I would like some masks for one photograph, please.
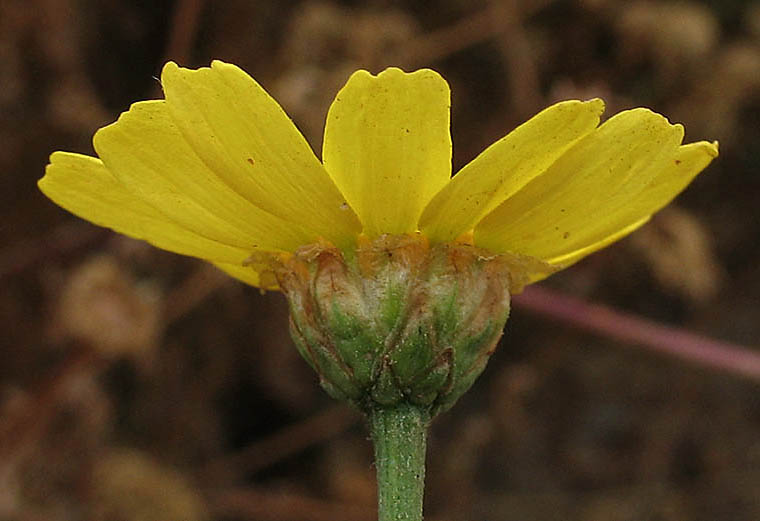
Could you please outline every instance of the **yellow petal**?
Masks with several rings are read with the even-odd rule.
[[[328,113],[323,148],[324,166],[362,222],[364,233],[372,237],[386,233],[400,234],[416,231],[420,214],[433,195],[445,185],[451,175],[451,141],[449,131],[449,117],[450,95],[448,86],[444,79],[434,71],[425,69],[410,73],[391,67],[376,76],[362,70],[355,72],[337,95]]]
[[[160,212],[125,189],[110,173],[99,159],[88,156],[63,152],[55,152],[51,156],[45,175],[38,183],[40,190],[57,204],[80,217],[134,238],[145,240],[158,247],[177,253],[221,262],[241,264],[251,252],[212,240],[189,231],[173,222]]]
[[[157,208],[172,221],[207,238],[249,250],[254,248],[292,250],[315,239],[297,225],[276,217],[256,207],[236,192],[203,163],[184,139],[169,115],[164,101],[147,101],[133,104],[129,111],[122,114],[117,122],[99,130],[94,138],[95,149],[109,171],[130,191],[144,201]]]
[[[256,206],[280,218],[306,227],[314,233],[339,245],[347,245],[352,242],[360,229],[359,222],[299,131],[281,108],[258,83],[236,66],[215,60],[210,67],[193,70],[181,68],[171,62],[164,67],[162,80],[169,112],[184,137],[201,160],[226,184]]]
[[[567,255],[597,243],[655,212],[677,195],[717,154],[717,146],[704,142],[678,147],[683,135],[682,126],[669,124],[665,118],[646,109],[635,109],[618,114],[575,145],[546,171],[484,218],[475,230],[475,242],[480,246],[497,251],[509,251],[547,260]]]
[[[251,266],[237,263],[235,264],[215,262],[214,265],[227,274],[249,285],[256,287],[261,287],[261,282],[260,274]],[[272,287],[265,287],[265,289],[276,289]]]
[[[592,253],[608,246],[630,234],[651,220],[651,215],[648,215],[622,228],[608,236],[582,248],[569,252],[547,260],[549,264],[562,268],[566,268]]]
[[[420,220],[420,229],[432,240],[438,242],[449,241],[472,229],[487,214],[534,178],[542,173],[574,143],[597,128],[604,105],[600,99],[584,102],[574,100],[558,103],[544,110],[492,145],[459,171],[447,185],[436,195],[425,209]]]
[[[550,259],[547,262],[551,265],[561,269],[569,267],[584,258],[590,254],[608,246],[633,232],[645,224],[650,221],[651,216],[647,216],[620,230],[607,237],[588,246],[561,256]],[[530,283],[538,282],[549,276],[552,273],[544,271],[529,275],[528,279]]]

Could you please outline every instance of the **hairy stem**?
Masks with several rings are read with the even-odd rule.
[[[426,436],[430,415],[427,408],[402,403],[387,407],[377,406],[368,413],[372,438],[374,443],[378,488],[378,521],[422,521],[425,465]]]

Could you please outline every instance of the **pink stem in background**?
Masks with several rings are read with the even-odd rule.
[[[530,286],[520,295],[514,296],[513,301],[517,307],[548,317],[576,328],[596,333],[614,339],[638,345],[708,367],[725,370],[760,380],[760,351],[732,343],[710,339],[679,328],[662,324],[603,306],[585,302],[577,298],[565,295],[540,287]]]

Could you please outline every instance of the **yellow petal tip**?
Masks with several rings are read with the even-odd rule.
[[[179,66],[176,62],[172,61],[167,61],[162,68],[162,76],[166,73],[171,71],[172,72],[176,71],[179,67]]]
[[[594,98],[581,102],[584,104],[586,104],[593,108],[598,115],[601,115],[604,111],[606,107],[605,102],[600,98]]]
[[[700,142],[695,142],[685,145],[681,148],[697,149],[705,153],[710,158],[709,161],[719,156],[719,145],[718,141],[709,142],[705,141],[698,141]]]
[[[237,66],[233,64],[216,59],[211,62],[210,68],[213,70],[229,70],[234,69],[242,72],[247,75],[244,71]]]
[[[360,69],[351,74],[351,78],[356,77],[362,77],[375,80],[378,79],[391,79],[395,77],[407,77],[422,78],[426,77],[438,80],[446,81],[437,71],[427,68],[420,69],[408,72],[398,67],[392,66],[384,69],[377,74],[373,74],[365,69]]]

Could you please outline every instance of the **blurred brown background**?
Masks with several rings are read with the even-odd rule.
[[[669,208],[633,236],[542,284],[547,287],[716,338],[756,347],[760,325],[760,2],[743,0],[641,1],[605,0],[256,1],[250,0],[0,0],[0,472],[0,521],[372,520],[374,516],[374,471],[364,426],[356,413],[329,400],[289,342],[284,298],[242,286],[194,260],[176,256],[83,223],[46,200],[35,188],[50,152],[57,149],[91,153],[90,136],[135,101],[161,95],[156,77],[166,58],[197,67],[217,57],[243,66],[280,101],[318,151],[326,107],[349,73],[360,66],[375,72],[388,65],[436,68],[451,83],[455,170],[535,111],[559,99],[603,97],[609,113],[643,104],[686,124],[687,141],[720,139],[722,156]],[[426,507],[431,520],[699,521],[760,519],[760,389],[752,379],[659,355],[532,314],[517,304],[502,344],[473,390],[432,426]]]

